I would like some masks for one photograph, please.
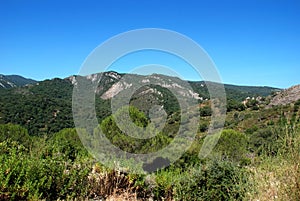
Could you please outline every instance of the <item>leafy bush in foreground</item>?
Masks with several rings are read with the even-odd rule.
[[[243,200],[244,197],[247,190],[248,175],[245,169],[236,166],[229,162],[223,161],[214,161],[205,165],[196,166],[187,171],[178,183],[176,184],[175,189],[174,197],[178,200],[239,200]]]
[[[220,155],[222,159],[227,159],[234,162],[242,162],[242,163],[246,160],[245,155],[247,151],[247,147],[248,139],[246,135],[237,131],[230,129],[225,129],[227,130],[223,130],[214,150]]]
[[[72,164],[71,161],[65,161],[64,158],[58,157],[47,157],[43,159],[33,157],[26,153],[26,149],[24,146],[10,140],[8,140],[0,143],[0,161],[2,165],[0,167],[0,195],[2,195],[1,199],[15,200],[40,199],[47,199],[54,200],[60,198],[74,198],[79,196],[87,196],[87,176],[90,169],[86,163],[76,161]]]
[[[5,124],[1,125],[0,123],[0,142],[10,139],[19,143],[25,146],[25,147],[29,147],[30,143],[31,145],[31,140],[27,130],[24,128],[18,125],[10,124]]]

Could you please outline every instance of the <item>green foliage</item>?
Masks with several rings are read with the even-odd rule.
[[[174,187],[176,183],[177,182],[178,182],[181,177],[181,169],[177,168],[169,168],[164,170],[158,171],[155,175],[155,180],[156,184],[154,189],[153,190],[155,200],[171,200],[174,195]]]
[[[0,142],[10,139],[19,143],[23,145],[28,148],[30,146],[31,142],[30,136],[29,135],[26,129],[18,125],[9,124],[1,125],[0,123]]]
[[[211,158],[202,159],[198,158],[201,142],[204,137],[210,122],[211,109],[208,105],[200,109],[201,119],[199,126],[199,132],[192,146],[180,159],[170,166],[154,173],[149,176],[129,174],[94,165],[90,156],[81,143],[73,124],[72,113],[72,94],[73,86],[68,80],[54,79],[41,82],[37,85],[5,90],[0,89],[0,123],[5,125],[0,125],[0,200],[55,200],[59,199],[70,200],[90,199],[100,195],[104,200],[115,193],[120,194],[126,192],[135,193],[140,199],[171,200],[258,200],[252,198],[257,196],[252,191],[261,186],[259,182],[269,175],[280,181],[282,192],[280,199],[285,200],[289,199],[299,200],[300,173],[299,166],[300,141],[299,128],[300,100],[291,105],[263,109],[259,107],[257,100],[251,100],[246,104],[251,109],[246,110],[241,101],[248,97],[255,97],[259,95],[268,95],[274,89],[270,88],[240,87],[226,85],[228,114],[226,122],[227,129],[222,132]],[[140,93],[136,93],[129,104],[138,106],[139,110],[133,106],[122,108],[112,117],[110,109],[110,100],[103,100],[96,95],[95,106],[97,118],[102,121],[98,129],[102,129],[112,143],[124,150],[133,153],[148,153],[157,151],[169,144],[177,132],[180,126],[185,126],[193,117],[186,117],[181,119],[178,102],[170,91],[160,86],[151,86],[163,94],[163,98],[159,96],[151,96],[137,97]],[[117,116],[124,118],[124,112],[129,111],[130,120],[135,126],[145,130],[150,123],[147,111],[154,105],[163,105],[168,115],[167,122],[161,133],[150,127],[146,130],[156,136],[149,139],[137,139],[129,136],[118,127],[115,120]],[[191,82],[192,88],[204,98],[210,98],[204,82]],[[117,81],[107,77],[100,84],[108,84],[99,89],[100,96]],[[124,167],[142,166],[125,159],[115,162]],[[258,175],[257,187],[253,187],[251,182],[253,178],[248,170],[256,174],[263,172],[265,177]],[[245,196],[252,193],[251,199]],[[142,105],[147,98],[147,105]],[[217,83],[209,83],[213,87]],[[136,129],[129,128],[132,132]],[[268,169],[264,165],[272,167]],[[142,133],[132,133],[138,135]]]
[[[124,150],[131,153],[147,153],[155,151],[167,145],[171,140],[164,134],[160,132],[156,132],[154,128],[153,129],[149,128],[148,131],[150,132],[154,132],[155,136],[149,139],[137,139],[127,135],[127,134],[120,130],[118,126],[115,121],[115,118],[123,118],[125,113],[129,112],[132,122],[137,126],[141,128],[148,126],[148,120],[144,113],[141,112],[133,106],[124,107],[117,111],[117,112],[114,116],[110,116],[103,120],[100,126],[101,130],[112,143]],[[128,131],[133,132],[139,132],[134,128],[130,128],[128,124],[127,127]],[[135,133],[136,137],[140,133]]]
[[[180,111],[180,108],[179,103],[177,99],[171,91],[166,88],[162,87],[159,85],[154,85],[156,86],[151,86],[161,92],[163,95],[163,97],[158,96],[159,99],[161,99],[162,103],[167,114],[169,115],[174,113]]]
[[[199,131],[202,132],[206,132],[207,131],[209,126],[208,122],[205,122],[201,121],[199,125]]]
[[[246,107],[245,107],[243,103],[233,99],[229,99],[227,102],[227,112],[234,111],[232,110],[241,111],[245,110]]]
[[[56,157],[36,158],[31,156],[24,151],[25,147],[13,141],[8,140],[0,143],[0,160],[2,165],[0,167],[0,193],[6,196],[6,198],[11,200],[44,199],[55,200],[59,198],[65,199],[68,198],[74,198],[79,196],[87,196],[87,177],[89,170],[88,163],[76,161],[73,164],[61,157]]]
[[[267,128],[260,129],[256,131],[252,134],[250,136],[250,143],[251,149],[256,151],[259,154],[266,153],[270,155],[272,155],[276,154],[279,147],[278,138],[277,134],[271,127],[267,127]]]
[[[30,135],[39,135],[58,132],[60,130],[67,127],[74,127],[73,123],[71,105],[71,101],[72,85],[66,81],[61,80],[57,80],[40,82],[38,85],[8,90],[0,90],[0,107],[1,105],[0,113],[2,113],[4,123],[11,123],[18,124],[24,127],[28,130]]]
[[[174,186],[175,191],[174,195],[177,200],[230,200],[243,200],[249,186],[247,186],[248,177],[248,173],[242,168],[240,168],[229,162],[223,161],[213,161],[206,165],[202,165],[191,168],[186,171],[181,178]]]
[[[74,123],[72,113],[72,96],[73,86],[69,81],[60,79],[55,79],[51,80],[47,80],[40,82],[36,85],[6,90],[0,89],[0,123],[11,123],[20,125],[28,130],[30,135],[40,135],[56,133],[65,128],[74,128]],[[110,115],[110,102],[107,100],[103,100],[97,97],[95,101],[96,114],[98,119],[101,120]]]
[[[227,98],[228,101],[233,100],[233,101],[242,102],[245,98],[249,97],[266,96],[270,95],[274,92],[278,91],[279,89],[274,88],[270,87],[262,87],[242,86],[238,86],[225,84],[224,86]],[[208,92],[207,85],[210,85],[211,88],[215,88],[218,84],[217,83],[200,81],[201,82],[196,82],[190,81],[189,83],[195,92],[197,92],[202,97],[205,99],[209,99],[210,97],[209,93]]]
[[[297,129],[299,126],[299,118],[297,112],[293,112],[290,117],[287,118],[283,112],[280,117],[276,123],[272,123],[268,122],[268,126],[260,129],[254,126],[255,130],[252,129],[248,130],[250,141],[250,148],[254,151],[259,155],[265,154],[269,156],[275,156],[278,154],[283,154],[284,150],[289,150],[292,146],[293,142],[291,141],[296,137]]]
[[[85,156],[89,155],[88,154],[86,150],[83,146],[77,133],[76,129],[72,128],[68,128],[70,129],[64,129],[57,133],[56,133],[47,141],[48,153],[53,155],[58,154],[62,157],[68,160],[74,161],[79,155]]]
[[[223,130],[217,143],[214,149],[214,152],[215,150],[217,156],[218,156],[222,159],[227,159],[234,162],[241,162],[245,160],[245,156],[247,152],[247,149],[248,139],[246,135],[237,131],[231,129],[229,130]]]
[[[111,115],[111,104],[110,100],[104,100],[99,97],[96,97],[95,100],[95,105],[96,115],[99,122],[100,122],[107,117]]]
[[[200,115],[201,117],[210,116],[212,115],[212,110],[210,106],[203,106],[205,107],[201,107],[200,110]]]

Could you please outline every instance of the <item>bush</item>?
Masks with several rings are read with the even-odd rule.
[[[84,156],[88,155],[88,153],[84,146],[83,146],[75,128],[68,128],[68,129],[64,129],[59,132],[54,134],[48,141],[47,143],[48,151],[49,154],[58,154],[62,155],[65,159],[69,159],[73,161],[77,158],[78,155],[84,155]]]
[[[53,157],[47,157],[43,159],[33,157],[30,155],[25,153],[26,149],[24,146],[10,140],[8,140],[0,143],[0,160],[2,165],[0,167],[0,191],[2,195],[1,199],[14,200],[26,200],[49,199],[49,200],[78,198],[88,196],[88,183],[87,176],[90,170],[89,163],[75,161],[77,162],[72,163],[61,157],[51,158]]]
[[[187,171],[178,183],[176,183],[174,196],[176,200],[227,200],[243,200],[244,197],[247,190],[247,185],[246,187],[248,177],[247,173],[243,168],[239,168],[229,162],[223,161],[214,161],[206,165],[198,166]]]
[[[209,126],[207,122],[201,122],[199,125],[199,131],[202,132],[206,132],[207,131]]]
[[[23,145],[28,148],[30,146],[31,142],[31,140],[27,130],[24,128],[18,125],[10,124],[6,124],[4,125],[0,125],[0,142],[10,139],[13,141],[15,141]]]
[[[247,150],[248,139],[246,135],[237,131],[229,129],[227,130],[223,130],[219,139],[214,149],[216,155],[220,157],[220,159],[227,159],[233,162],[243,162],[246,160],[245,157]]]
[[[200,109],[200,116],[202,117],[207,116],[211,116],[212,114],[212,110],[210,106],[205,106],[201,108]]]
[[[99,129],[103,130],[102,131],[110,141],[112,143],[121,149],[128,152],[133,153],[145,153],[154,152],[169,144],[170,139],[165,133],[159,132],[153,127],[147,126],[149,122],[145,114],[141,112],[136,108],[132,106],[124,107],[118,110],[115,114],[108,117],[103,120],[100,125]],[[136,136],[144,134],[138,131],[135,126],[140,127],[138,128],[143,128],[148,127],[144,131],[144,133],[149,134],[154,134],[154,137],[147,139],[137,138],[132,137],[126,134],[127,131]],[[126,122],[122,122],[122,119],[124,119],[124,114],[129,111],[132,122],[136,125],[125,125]],[[119,124],[124,125],[122,126],[128,130],[125,131],[121,130],[116,123],[116,118]],[[96,132],[95,136],[97,136],[98,130],[96,128]]]

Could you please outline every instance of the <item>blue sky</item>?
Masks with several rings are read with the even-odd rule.
[[[93,49],[103,42],[117,34],[134,29],[149,28],[158,28],[169,29],[183,34],[194,40],[205,49],[215,63],[224,83],[244,85],[251,85],[272,86],[284,88],[300,83],[300,1],[296,0],[217,0],[206,1],[196,0],[192,1],[160,0],[110,0],[88,1],[28,0],[2,0],[0,6],[0,74],[17,74],[39,80],[57,77],[65,77],[78,73],[83,62]],[[193,80],[197,79],[193,74],[178,65],[176,69],[184,78]],[[114,70],[124,72],[128,70],[121,63],[119,67],[115,66]]]

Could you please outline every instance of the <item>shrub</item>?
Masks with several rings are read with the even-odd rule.
[[[48,141],[48,146],[47,144],[48,149],[51,154],[58,154],[62,155],[65,159],[69,159],[73,161],[77,158],[78,155],[82,155],[86,156],[88,154],[86,149],[85,148],[82,144],[80,139],[75,128],[69,128],[68,129],[64,129],[59,132],[54,134]]]
[[[23,145],[28,148],[30,146],[31,142],[31,140],[27,130],[24,128],[18,125],[10,124],[6,124],[4,125],[0,125],[0,142],[10,139],[13,141],[15,141]]]
[[[229,162],[223,161],[214,161],[206,165],[199,165],[189,170],[182,176],[180,181],[176,183],[174,196],[176,200],[239,200],[243,200],[248,187],[247,186],[247,180],[248,176],[246,171],[242,168],[236,166]]]
[[[200,109],[200,116],[204,117],[205,116],[211,116],[212,114],[212,110],[210,106],[205,106],[201,108]]]
[[[246,135],[237,131],[236,131],[229,129],[227,130],[223,130],[217,143],[214,149],[216,155],[220,157],[222,158],[220,159],[227,159],[233,162],[241,162],[245,160],[245,155],[247,152],[247,147],[248,139]]]
[[[4,195],[3,199],[16,200],[24,200],[49,199],[49,200],[78,198],[88,196],[88,184],[87,177],[89,170],[89,163],[83,162],[83,161],[71,163],[63,158],[61,157],[51,158],[53,157],[47,157],[43,159],[33,157],[30,155],[25,153],[26,148],[24,146],[10,140],[8,140],[0,143],[0,160],[2,165],[0,167],[0,192]]]
[[[123,150],[132,153],[144,153],[155,152],[170,143],[170,139],[165,133],[159,132],[153,127],[147,126],[149,122],[145,114],[141,112],[136,108],[132,106],[124,107],[118,110],[115,115],[112,115],[106,118],[101,122],[100,127],[95,130],[95,136],[97,136],[100,128],[102,131],[110,141],[112,143]],[[144,133],[149,134],[155,134],[155,136],[149,139],[135,138],[130,136],[125,132],[129,132],[137,136],[144,134],[138,131],[135,126],[140,128],[147,127],[144,131]],[[132,122],[136,125],[126,125],[126,122],[122,122],[124,118],[124,114],[129,111]],[[127,130],[125,131],[121,130],[116,122],[116,118],[119,124],[123,125]]]

